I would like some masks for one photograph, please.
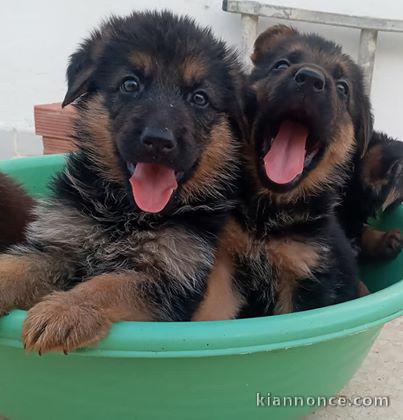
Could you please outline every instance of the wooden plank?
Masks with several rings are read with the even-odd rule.
[[[34,108],[35,126],[36,134],[44,136],[64,138],[72,135],[76,112],[73,106],[68,106],[62,109],[61,104],[57,103],[55,104],[51,104],[35,105]]]
[[[73,142],[69,139],[54,138],[45,136],[43,138],[43,144],[44,154],[66,153],[77,149],[77,148]]]
[[[371,90],[372,79],[377,45],[377,37],[378,33],[376,30],[366,29],[361,30],[359,51],[358,60],[359,65],[362,67],[364,75],[364,82],[367,94],[369,94]]]
[[[242,15],[241,18],[242,29],[241,48],[241,56],[246,66],[250,68],[252,65],[250,58],[255,40],[256,40],[257,36],[258,16],[246,15]]]
[[[365,29],[373,29],[378,31],[395,32],[403,32],[403,20],[384,19],[380,18],[364,17],[335,13],[322,12],[303,9],[264,4],[254,1],[232,0],[223,0],[223,10],[234,13],[290,20],[337,26]]]

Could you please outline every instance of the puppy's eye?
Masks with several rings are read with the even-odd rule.
[[[343,95],[344,96],[348,96],[349,92],[349,86],[347,82],[343,80],[338,80],[336,84],[337,91]]]
[[[289,61],[285,59],[282,59],[278,61],[273,65],[273,70],[282,70],[287,69],[290,65]]]
[[[197,106],[201,108],[205,108],[209,103],[208,97],[206,93],[203,91],[195,91],[190,95],[189,100],[192,104]]]
[[[120,87],[120,88],[123,93],[138,93],[140,89],[140,82],[138,78],[136,77],[129,77],[131,78],[126,78],[122,83]]]

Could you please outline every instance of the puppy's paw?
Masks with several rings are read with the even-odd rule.
[[[68,292],[60,292],[50,296],[45,300],[37,304],[29,311],[23,327],[23,337],[24,347],[30,351],[36,351],[40,354],[52,351],[62,351],[66,354],[71,351],[88,345],[98,341],[107,335],[111,322],[107,319],[96,309],[84,303],[77,304],[71,301],[67,298]]]
[[[395,229],[384,233],[383,237],[380,252],[382,253],[382,257],[386,259],[392,259],[396,257],[401,252],[403,245],[403,239],[399,229]]]

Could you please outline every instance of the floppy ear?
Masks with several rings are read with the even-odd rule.
[[[85,93],[91,90],[92,77],[94,73],[98,59],[103,51],[104,40],[101,32],[98,31],[93,33],[92,37],[83,43],[79,49],[71,56],[67,71],[67,76],[68,90],[62,103],[62,107],[66,106]]]
[[[358,151],[361,159],[363,158],[368,148],[369,143],[372,135],[373,127],[373,118],[370,103],[368,97],[364,96],[360,102],[359,112],[355,119],[355,134],[356,140],[358,147]]]
[[[264,56],[268,51],[274,47],[274,45],[285,38],[290,37],[298,33],[294,28],[284,25],[280,24],[271,27],[259,35],[254,44],[254,51],[251,56],[251,59],[254,64],[257,64]]]

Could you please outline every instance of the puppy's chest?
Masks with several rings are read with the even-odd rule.
[[[320,244],[313,239],[296,237],[292,235],[288,235],[269,237],[262,239],[258,239],[252,234],[248,234],[247,239],[239,242],[239,246],[236,252],[238,269],[244,272],[248,271],[250,276],[249,280],[255,289],[267,285],[271,287],[279,281],[286,279],[294,280],[308,278],[313,278],[313,273],[326,263],[328,249],[326,245]]]
[[[241,316],[263,316],[278,313],[287,313],[293,311],[293,293],[299,282],[314,279],[318,272],[325,267],[328,256],[326,247],[309,240],[304,240],[290,236],[280,236],[264,239],[257,239],[252,235],[248,235],[248,240],[240,241],[241,246],[237,250],[235,259],[236,263],[235,278],[237,287],[246,298],[247,304],[241,312]]]
[[[89,276],[107,271],[124,270],[139,270],[157,275],[163,273],[173,278],[188,277],[194,277],[200,264],[213,260],[212,252],[209,246],[200,238],[181,228],[162,228],[158,230],[137,231],[116,236],[101,232],[92,240],[84,242],[80,261]]]
[[[37,242],[62,254],[69,255],[77,268],[77,279],[113,271],[126,270],[136,270],[149,273],[155,278],[164,277],[187,281],[195,279],[201,267],[207,268],[213,264],[213,248],[209,242],[182,225],[163,225],[140,229],[131,225],[119,226],[105,225],[73,208],[66,206],[59,202],[46,202],[37,209],[38,218],[31,226],[28,235],[32,242]]]

